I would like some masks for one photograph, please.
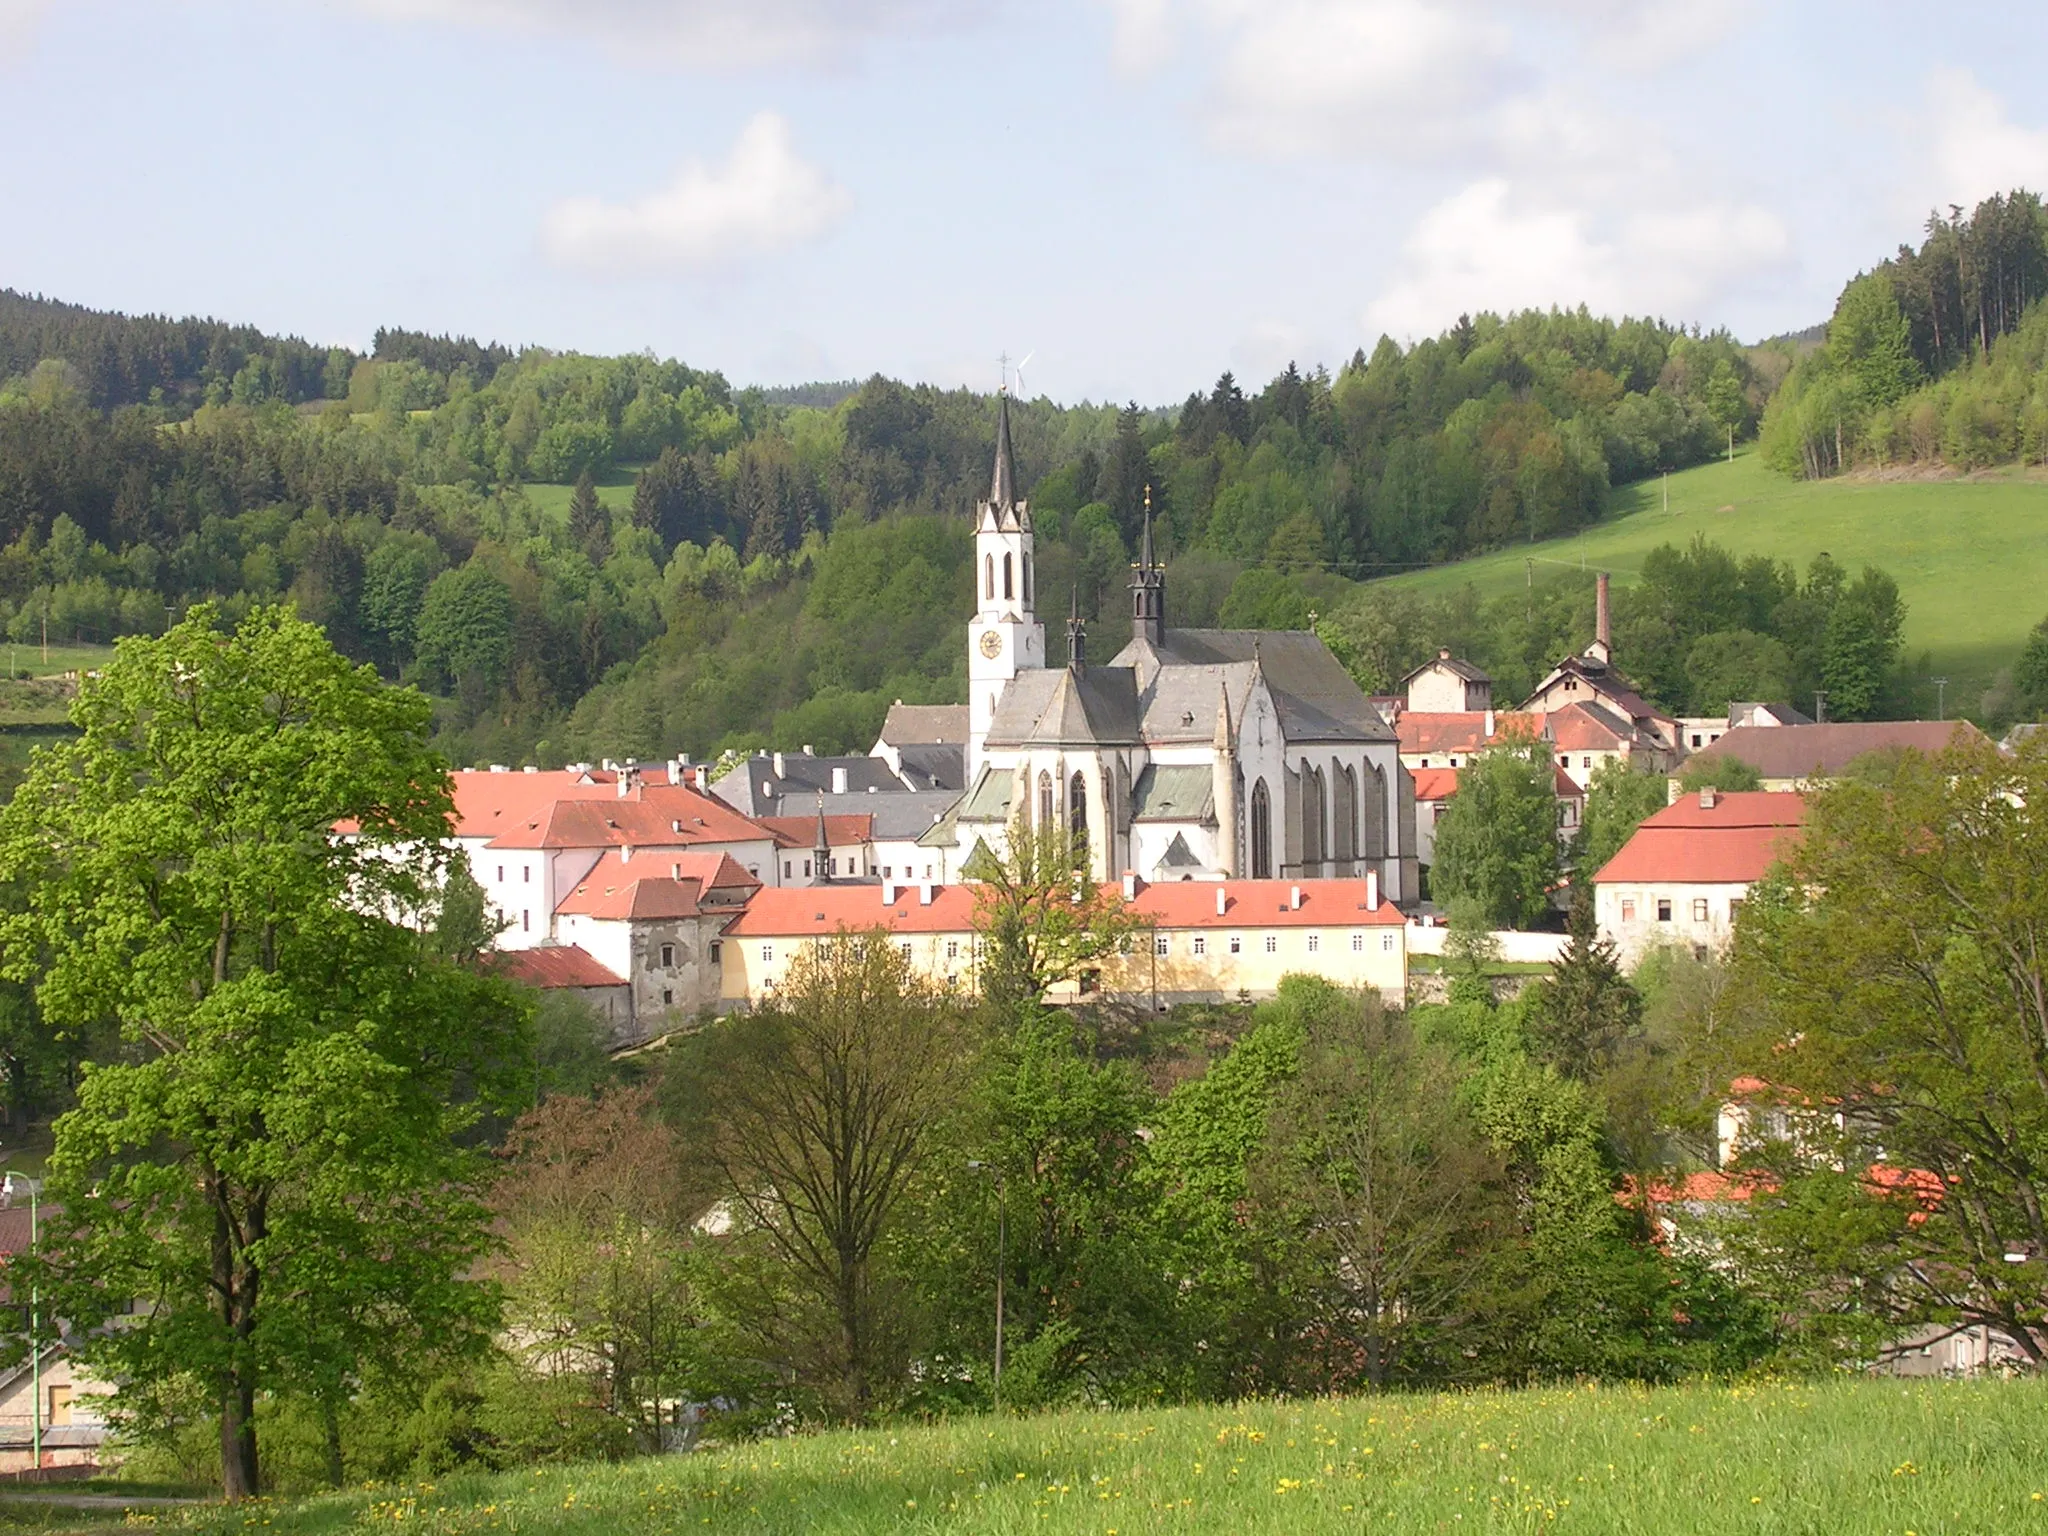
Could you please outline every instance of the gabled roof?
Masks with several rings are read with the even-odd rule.
[[[623,846],[685,849],[695,846],[769,841],[767,829],[720,801],[680,786],[650,785],[631,791],[622,799],[612,789],[599,798],[559,799],[535,809],[491,839],[490,848],[512,849],[598,848]]]
[[[1981,744],[1988,740],[1971,722],[1917,722],[1907,721],[1735,727],[1695,755],[1693,761],[1731,759],[1749,764],[1765,779],[1796,779],[1837,774],[1857,758],[1876,750],[1903,749],[1936,754],[1954,743]]]
[[[1415,799],[1418,803],[1447,800],[1456,792],[1460,770],[1446,767],[1433,767],[1410,770],[1415,786]]]
[[[969,710],[967,705],[924,705],[906,704],[899,700],[889,707],[879,738],[880,742],[897,747],[939,744],[964,747],[969,733]]]
[[[1661,746],[1632,720],[1624,717],[1614,709],[1596,701],[1576,701],[1548,714],[1545,731],[1560,752],[1617,752],[1633,743]]]
[[[883,901],[889,888],[874,884],[804,888],[774,888],[761,891],[723,931],[730,937],[820,937],[842,932],[857,933],[879,927],[901,933],[970,931],[974,924],[976,888],[964,885],[936,885],[931,888],[931,901],[923,902],[919,885],[894,887],[894,901]]]
[[[1555,684],[1568,677],[1576,677],[1589,689],[1636,723],[1670,719],[1641,698],[1631,681],[1612,665],[1583,654],[1565,657],[1538,686],[1530,696],[1530,703],[1544,694]]]
[[[636,849],[633,859],[626,860],[621,849],[608,850],[557,904],[556,913],[620,921],[672,919],[699,915],[706,908],[729,908],[743,903],[761,888],[761,882],[724,855]]]
[[[1103,744],[1133,744],[1140,740],[1137,684],[1130,667],[1113,666],[1027,670],[1020,673],[1003,689],[986,739],[991,746],[1085,746]]]
[[[1689,794],[1646,819],[1618,854],[1593,877],[1596,884],[1750,884],[1762,878],[1772,865],[1795,848],[1807,811],[1804,796],[1784,793],[1740,792],[1705,796]]]
[[[864,754],[822,757],[803,752],[753,756],[715,781],[710,790],[722,802],[747,815],[784,814],[792,796],[801,805],[819,793],[829,793],[834,789],[835,771],[843,772],[849,792],[899,792],[907,787],[885,759]]]
[[[1180,881],[1141,885],[1128,907],[1134,914],[1163,928],[1225,929],[1236,928],[1402,926],[1406,917],[1390,902],[1382,898],[1376,911],[1369,908],[1369,883],[1362,879],[1319,879],[1296,882],[1277,880]],[[1300,891],[1300,905],[1293,905],[1294,891]],[[1219,892],[1225,911],[1217,912]]]
[[[951,819],[970,822],[1006,822],[1009,817],[1012,797],[1012,770],[984,763],[974,787],[951,815]]]
[[[899,776],[909,792],[944,790],[957,793],[964,787],[966,748],[961,744],[910,744],[895,748],[899,765]]]
[[[1404,691],[1409,683],[1426,672],[1445,671],[1467,682],[1489,683],[1493,681],[1490,674],[1470,663],[1451,656],[1447,651],[1440,651],[1439,655],[1414,668],[1400,679],[1398,686]]]
[[[1201,860],[1194,854],[1183,834],[1177,832],[1154,868],[1160,870],[1197,870],[1203,867]]]
[[[1496,711],[1424,712],[1406,711],[1397,718],[1396,732],[1401,754],[1429,755],[1478,752],[1485,746],[1516,736],[1527,738],[1545,736],[1545,718],[1541,713]],[[1490,735],[1486,728],[1490,717],[1495,727]]]
[[[1312,632],[1203,629],[1169,629],[1156,647],[1141,636],[1131,641],[1111,664],[1138,668],[1141,687],[1153,687],[1152,668],[1182,665],[1210,666],[1257,662],[1274,697],[1282,729],[1290,740],[1393,740],[1393,732],[1321,639]],[[1232,683],[1232,698],[1240,699],[1238,686]]]
[[[523,984],[542,989],[617,987],[627,985],[626,979],[609,970],[579,945],[552,945],[527,949],[500,952],[492,957],[491,965],[497,972]]]
[[[815,846],[817,817],[814,811],[811,815],[757,817],[759,824],[771,831],[780,847],[808,849]],[[869,842],[873,834],[873,816],[864,814],[842,814],[826,813],[825,820],[828,846],[841,847]]]
[[[1214,799],[1214,772],[1207,766],[1148,764],[1140,773],[1132,790],[1132,817],[1134,821],[1163,821],[1213,824],[1215,820]]]

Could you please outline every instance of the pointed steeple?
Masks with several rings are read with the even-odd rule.
[[[1133,631],[1134,638],[1146,640],[1155,648],[1163,646],[1165,633],[1164,573],[1156,561],[1151,512],[1150,487],[1145,489],[1145,505],[1143,529],[1139,559],[1134,565],[1131,584]]]
[[[1016,493],[1007,387],[998,391],[998,416],[996,448],[989,503],[1000,517],[1016,505]]]
[[[1143,530],[1139,565],[1148,572],[1156,566],[1154,549],[1153,528],[1150,487],[1148,483],[1144,491],[1144,505]]]
[[[1069,670],[1077,672],[1085,668],[1085,629],[1078,611],[1078,585],[1070,587],[1070,612],[1066,628]]]
[[[831,855],[822,792],[817,796],[813,857],[814,882],[820,884],[829,883],[831,876]]]
[[[1229,708],[1227,681],[1219,681],[1219,701],[1213,746],[1220,758],[1233,755],[1232,726]]]

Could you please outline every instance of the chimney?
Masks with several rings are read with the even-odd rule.
[[[1138,879],[1134,871],[1126,870],[1122,872],[1122,894],[1125,901],[1133,901],[1137,894]]]
[[[1601,570],[1596,577],[1596,602],[1595,637],[1593,653],[1599,661],[1606,663],[1612,660],[1610,588],[1610,573]]]
[[[1380,892],[1379,873],[1376,868],[1368,868],[1366,875],[1366,904],[1368,912],[1377,912],[1380,905]]]
[[[920,905],[925,906],[931,905],[935,888],[933,882],[925,881],[919,883],[918,889]]]
[[[1718,797],[1717,792],[1713,787],[1709,786],[1701,789],[1699,793],[1699,804],[1701,809],[1710,811],[1716,808]]]
[[[621,864],[629,863],[633,855],[634,850],[632,844],[625,844],[621,846]]]
[[[802,749],[802,755],[809,757],[814,755],[813,744],[803,744]]]
[[[1484,713],[1484,733],[1485,739],[1490,741],[1496,733],[1496,712],[1489,707]]]
[[[785,777],[785,758],[783,752],[777,751],[772,754],[772,766],[774,775],[779,779]]]
[[[831,772],[831,792],[836,795],[842,795],[848,793],[848,769],[842,766],[835,766]]]
[[[885,907],[892,906],[898,898],[900,887],[894,879],[884,879],[881,888],[882,900]]]
[[[1447,647],[1440,647],[1439,652],[1439,660],[1447,661],[1451,659],[1451,650]]]
[[[1220,882],[1216,890],[1216,916],[1221,917],[1227,915],[1227,890]]]
[[[1295,884],[1290,887],[1289,910],[1299,910],[1302,905],[1303,894],[1300,884]]]

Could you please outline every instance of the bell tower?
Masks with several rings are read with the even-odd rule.
[[[1003,687],[1021,671],[1045,667],[1045,635],[1035,609],[1034,537],[1027,503],[1017,498],[1007,388],[998,393],[997,441],[990,496],[978,505],[975,544],[976,611],[968,627],[969,727],[966,775],[971,788],[980,768],[985,740]]]

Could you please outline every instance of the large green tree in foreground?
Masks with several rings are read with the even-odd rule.
[[[522,1013],[504,985],[453,966],[406,919],[431,917],[451,803],[444,767],[427,746],[428,704],[342,659],[319,631],[281,608],[256,609],[229,635],[204,605],[160,639],[129,639],[73,708],[78,739],[40,754],[0,822],[0,873],[28,894],[0,931],[8,974],[33,984],[44,1018],[61,1031],[117,1022],[127,1049],[86,1069],[77,1108],[58,1120],[48,1195],[63,1211],[46,1229],[45,1314],[67,1318],[81,1349],[139,1418],[196,1382],[218,1415],[224,1492],[233,1499],[259,1491],[255,1406],[263,1394],[298,1393],[333,1414],[368,1374],[396,1369],[407,1356],[480,1339],[495,1313],[491,1293],[463,1277],[486,1243],[476,1158],[453,1139],[467,1117],[451,1103],[491,1087],[493,1063],[518,1060]],[[148,1309],[108,1328],[138,1297]]]
[[[1554,766],[1549,744],[1538,739],[1507,740],[1479,754],[1460,773],[1457,789],[1436,832],[1432,887],[1440,903],[1469,902],[1495,927],[1528,927],[1547,913],[1559,872],[1558,813]]]

